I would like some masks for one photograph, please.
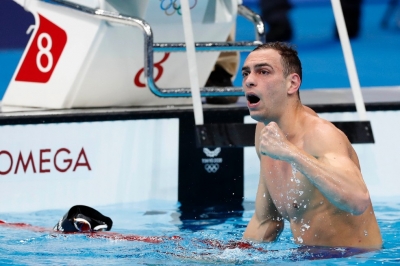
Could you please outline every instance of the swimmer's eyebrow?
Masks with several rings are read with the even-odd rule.
[[[244,71],[249,72],[250,70],[250,68],[246,66],[242,67],[242,73]]]
[[[267,66],[273,69],[273,68],[270,64],[266,63],[259,63],[261,64],[256,64],[254,67],[254,69],[257,69]],[[246,66],[243,66],[242,69],[242,71],[246,71],[248,72],[250,71],[250,67]]]

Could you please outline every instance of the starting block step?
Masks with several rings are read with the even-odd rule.
[[[196,136],[196,142],[198,147],[239,147],[254,146],[254,139],[256,124],[249,124],[231,123],[229,124],[207,124],[195,126]],[[358,144],[375,143],[370,121],[346,121],[342,122],[332,122],[335,126],[345,133],[351,143]]]

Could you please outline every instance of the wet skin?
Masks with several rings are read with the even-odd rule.
[[[329,122],[319,118],[315,112],[301,104],[297,92],[301,82],[300,77],[294,73],[284,76],[279,53],[271,48],[252,52],[245,61],[243,69],[243,85],[248,101],[248,106],[251,116],[258,121],[255,139],[257,153],[260,159],[260,178],[256,198],[256,209],[244,234],[244,238],[259,241],[274,241],[283,228],[283,219],[287,219],[290,223],[291,230],[296,243],[307,245],[373,248],[380,248],[382,244],[381,234],[377,223],[367,188],[363,180],[357,155],[345,135]]]

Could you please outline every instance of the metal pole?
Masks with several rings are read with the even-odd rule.
[[[340,0],[331,0],[332,5],[335,19],[343,52],[347,70],[354,99],[356,107],[357,112],[360,120],[367,120],[366,110],[361,90],[357,72],[352,51],[350,42],[346,27]]]
[[[184,33],[186,45],[186,51],[189,70],[189,75],[191,87],[191,93],[193,105],[195,120],[195,125],[201,125],[204,123],[202,105],[199,84],[197,68],[196,52],[195,49],[193,33],[191,17],[189,4],[188,0],[181,0],[182,17],[183,23]]]

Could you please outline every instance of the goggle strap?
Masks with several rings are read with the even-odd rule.
[[[93,232],[94,231],[106,230],[107,229],[107,225],[105,224],[101,225],[99,225],[93,228]]]

